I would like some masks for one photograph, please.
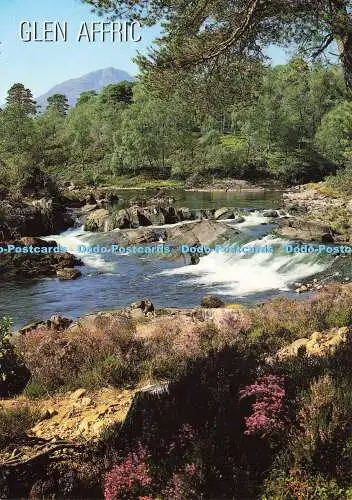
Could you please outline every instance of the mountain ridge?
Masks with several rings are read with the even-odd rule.
[[[114,83],[118,83],[122,81],[134,81],[134,77],[125,71],[111,67],[107,67],[99,70],[92,71],[81,76],[69,79],[54,86],[47,92],[39,96],[35,99],[41,110],[45,110],[47,103],[47,98],[57,93],[66,95],[69,105],[74,106],[79,96],[83,92],[93,90],[98,92],[108,85]]]

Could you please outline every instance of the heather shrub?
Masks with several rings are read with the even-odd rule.
[[[30,384],[32,388],[50,392],[62,387],[73,388],[84,385],[88,388],[97,388],[111,384],[119,386],[130,383],[138,378],[138,363],[143,354],[141,343],[134,338],[134,332],[129,322],[121,321],[110,324],[106,329],[100,329],[93,327],[55,332],[44,330],[38,332],[25,334],[19,342],[19,347],[23,353],[26,364],[31,369],[32,379]]]
[[[177,318],[173,317],[163,317],[157,318],[144,328],[144,344],[148,355],[143,363],[142,373],[143,371],[145,378],[156,379],[174,378],[179,376],[183,371],[188,359],[194,359],[200,356],[202,352],[201,345],[201,336],[202,326],[189,318],[181,316]]]
[[[159,354],[163,354],[167,353],[174,354],[181,357],[191,358],[196,357],[201,354],[201,350],[199,341],[201,332],[200,324],[195,322],[190,318],[181,316],[179,317],[160,317],[152,321],[145,332],[146,340],[149,350],[151,356]]]
[[[206,308],[221,308],[225,307],[225,303],[219,298],[215,295],[210,295],[203,297],[201,300],[201,307]]]
[[[92,367],[79,373],[77,377],[77,386],[84,387],[90,389],[102,387],[109,385],[113,386],[117,388],[132,384],[136,384],[140,378],[140,371],[138,363],[130,363],[127,361],[113,355],[111,355],[101,359],[98,359]]]
[[[163,353],[165,354],[158,354],[154,356],[149,360],[144,362],[141,370],[145,378],[151,380],[156,380],[173,379],[179,377],[184,371],[187,364],[186,359],[180,357],[172,354]]]
[[[343,380],[334,379],[329,375],[324,375],[312,383],[309,390],[302,397],[297,417],[298,423],[298,430],[293,435],[291,450],[294,463],[296,467],[304,468],[311,471],[317,471],[335,477],[348,479],[352,472],[352,436],[351,431],[352,397],[350,389],[351,380],[347,378]]]
[[[315,499],[320,500],[344,500],[352,498],[352,489],[339,485],[336,479],[329,479],[319,474],[312,475],[303,470],[293,470],[287,473],[278,472],[265,481],[262,499],[267,500],[277,499],[284,500],[295,500],[293,499],[311,500]]]
[[[105,500],[120,500],[124,499],[129,500],[136,498],[146,498],[150,490],[152,480],[150,468],[147,462],[149,457],[146,449],[140,443],[138,447],[135,451],[129,453],[122,463],[116,466],[106,475],[104,483],[104,496]]]
[[[254,435],[258,435],[263,438],[279,433],[283,431],[287,422],[285,403],[285,398],[286,394],[284,386],[284,378],[273,375],[266,375],[259,378],[252,384],[246,387],[239,392],[240,398],[254,398],[251,408],[252,412],[249,417],[245,417],[245,424],[246,426],[245,435],[249,436]]]
[[[167,486],[163,492],[163,497],[167,500],[197,500],[200,498],[199,491],[201,487],[202,476],[200,467],[194,463],[188,463],[183,466],[179,472],[174,472]]]
[[[250,310],[253,327],[251,332],[251,336],[257,338],[259,337],[264,339],[272,350],[277,349],[288,343],[300,338],[307,337],[316,331],[321,331],[335,327],[348,326],[352,321],[352,286],[332,285],[305,301],[300,301],[285,299],[274,299]]]
[[[26,403],[20,403],[10,408],[0,408],[0,448],[5,448],[8,444],[12,444],[25,436],[27,431],[33,426],[38,417],[37,412]]]
[[[16,353],[13,345],[10,340],[10,330],[11,322],[9,318],[5,317],[0,319],[0,397],[6,397],[20,393],[25,386],[30,376],[30,374],[21,357]]]
[[[215,349],[221,350],[224,347],[228,345],[230,346],[245,340],[244,335],[250,331],[252,324],[248,311],[244,310],[233,311],[231,310],[222,310],[220,315],[214,317],[213,324],[209,323],[202,327],[201,337],[204,350]]]
[[[168,391],[155,398],[147,398],[135,407],[133,419],[123,438],[129,448],[136,440],[145,443],[159,469],[168,482],[157,493],[163,492],[166,487],[181,487],[183,483],[183,467],[187,464],[198,464],[201,468],[201,483],[197,498],[202,498],[202,493],[208,498],[229,498],[229,492],[239,498],[251,497],[253,486],[270,462],[271,449],[266,440],[250,439],[244,435],[245,427],[244,419],[250,411],[246,402],[239,401],[239,390],[253,381],[257,370],[257,360],[248,352],[244,352],[237,347],[226,347],[220,351],[211,351],[205,356],[189,359],[181,375],[170,383]],[[180,429],[186,421],[193,433],[183,432],[184,438],[174,436],[174,429]],[[175,484],[172,483],[175,473]],[[194,480],[194,486],[199,483]]]
[[[42,383],[39,382],[35,379],[31,378],[25,388],[23,393],[29,398],[33,399],[43,397],[41,396],[48,395],[48,391],[47,386]]]

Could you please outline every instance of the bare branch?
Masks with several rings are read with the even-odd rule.
[[[320,46],[316,48],[312,55],[312,56],[314,59],[316,58],[324,52],[330,45],[334,40],[334,36],[332,34],[328,34],[323,41]]]

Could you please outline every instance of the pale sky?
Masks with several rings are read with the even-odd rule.
[[[130,41],[126,43],[96,42],[77,41],[77,33],[82,22],[103,21],[96,14],[92,14],[90,7],[77,0],[1,0],[0,5],[0,66],[1,70],[0,85],[0,103],[4,101],[7,91],[13,83],[20,82],[32,90],[33,95],[37,97],[49,90],[53,86],[66,80],[80,76],[88,72],[108,67],[124,70],[134,76],[138,71],[137,67],[131,59],[139,52],[145,52],[159,33],[159,27],[150,28],[141,30],[142,41],[138,43]],[[38,32],[42,31],[43,21],[49,21],[68,22],[68,42],[60,41],[56,43],[32,42],[26,43],[21,40],[19,30],[21,21],[38,22]],[[281,49],[271,48],[268,53],[272,58],[274,64],[284,63],[286,59],[285,53]]]

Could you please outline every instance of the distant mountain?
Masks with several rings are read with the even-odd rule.
[[[78,78],[68,80],[55,86],[46,93],[36,98],[37,104],[41,106],[40,110],[44,110],[47,105],[47,98],[57,93],[66,95],[70,106],[74,106],[79,96],[82,92],[93,90],[98,92],[108,85],[113,83],[117,83],[123,81],[132,81],[135,79],[130,75],[124,71],[110,67],[107,68],[88,73]]]

